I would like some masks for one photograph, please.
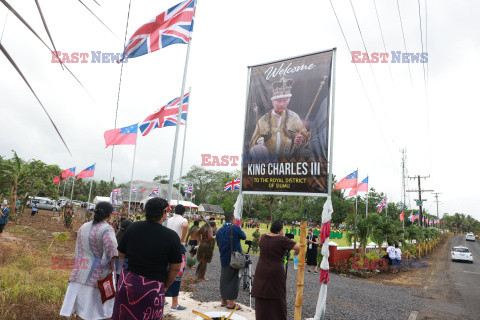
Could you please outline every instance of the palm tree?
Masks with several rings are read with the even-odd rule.
[[[12,204],[16,204],[17,196],[18,186],[25,181],[26,177],[26,173],[28,170],[28,162],[23,161],[17,154],[13,149],[12,151],[14,154],[12,159],[10,159],[4,163],[4,167],[2,169],[2,174],[3,174],[10,178],[12,185],[11,196],[11,200]]]

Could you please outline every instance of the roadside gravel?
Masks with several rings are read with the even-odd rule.
[[[416,290],[400,287],[367,282],[351,278],[331,274],[328,291],[326,319],[346,319],[350,320],[357,319],[407,319],[413,310],[419,310],[421,304],[424,299],[422,293]],[[218,249],[216,248],[212,262],[208,264],[206,276],[211,281],[198,283],[193,298],[202,301],[220,301],[219,285],[220,273],[220,265]],[[318,282],[319,276],[312,273],[305,273],[305,280],[303,307],[302,314],[304,318],[314,317],[320,286]],[[297,271],[293,269],[293,263],[290,263],[287,280],[287,295],[288,319],[293,319],[295,304],[296,281]],[[238,302],[248,306],[249,302],[248,294],[240,290]],[[255,268],[259,256],[253,256],[252,261]],[[187,273],[194,274],[195,271],[188,270]],[[252,299],[252,307],[254,307],[254,299]]]

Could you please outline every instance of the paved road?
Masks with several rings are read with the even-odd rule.
[[[448,246],[444,246],[443,259],[439,259],[433,268],[425,290],[425,299],[417,319],[480,319],[480,241],[473,242],[466,241],[464,236],[460,235],[452,238]],[[462,262],[451,262],[449,251],[452,247],[462,245],[468,247],[473,254],[474,260],[473,264]]]

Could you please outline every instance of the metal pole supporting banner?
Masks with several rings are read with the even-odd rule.
[[[184,155],[186,140],[187,129],[188,121],[188,115],[190,112],[191,104],[190,106],[191,98],[191,86],[189,89],[188,111],[186,115],[184,132],[183,143],[182,153],[180,170],[179,179],[179,191],[177,195],[177,203],[179,203],[180,199],[180,190],[182,190],[182,175],[183,169]]]
[[[136,136],[136,141],[134,149],[134,154],[132,166],[131,179],[130,184],[129,195],[128,210],[128,214],[130,218],[131,203],[132,185],[133,181],[134,169],[136,155],[136,151],[138,138],[138,130]]]
[[[87,204],[88,202],[88,211],[90,207],[91,192],[92,190],[93,180],[93,176],[92,178],[89,190],[89,194]]]
[[[168,203],[170,203],[172,196],[173,183],[175,164],[177,147],[180,124],[180,121],[184,96],[184,92],[187,73],[188,67],[189,55],[191,43],[191,38],[188,43],[186,57],[185,65],[180,98],[178,112],[177,117],[177,121],[175,135],[173,151],[171,165],[170,173],[170,177],[168,189]]]
[[[356,225],[357,211],[358,195],[356,194],[355,208],[354,219],[354,256],[356,260],[357,246],[357,232]],[[357,180],[356,189],[358,193],[358,176],[359,178],[358,170],[358,166],[357,169]]]

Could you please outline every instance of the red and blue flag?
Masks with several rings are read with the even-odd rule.
[[[383,208],[387,206],[387,199],[385,196],[377,206],[377,212],[380,213],[382,212]]]
[[[76,167],[72,167],[72,168],[67,169],[63,171],[62,172],[61,176],[63,177],[61,178],[74,177],[75,175],[75,173]]]
[[[136,194],[137,190],[137,187],[136,186],[132,188],[132,193],[135,194]]]
[[[185,194],[192,194],[193,192],[193,184],[190,184],[185,191]]]
[[[121,61],[131,58],[138,57],[158,50],[173,44],[186,44],[190,41],[193,29],[195,12],[196,0],[188,0],[180,3],[163,12],[139,28],[132,36],[129,40],[125,48]]]
[[[358,170],[356,170],[342,179],[338,182],[334,189],[336,190],[341,189],[356,188],[357,186],[357,180]]]
[[[349,195],[349,196],[353,196],[357,194],[357,192],[368,192],[368,175],[365,179],[364,178],[360,184],[358,184],[358,189],[356,186],[351,189]]]
[[[152,190],[152,192],[148,195],[150,196],[154,196],[159,194],[159,187],[156,187],[156,188]]]
[[[93,164],[82,171],[78,174],[76,179],[91,177],[95,176],[94,175],[95,168],[95,164]]]
[[[235,190],[239,190],[240,188],[240,178],[237,178],[227,182],[223,189],[223,191]]]
[[[114,194],[120,194],[121,192],[121,188],[117,189],[115,189],[111,192]]]
[[[136,145],[136,140],[138,128],[138,123],[126,127],[109,130],[104,133],[104,137],[106,145],[106,147],[113,145]]]
[[[140,124],[139,128],[143,136],[145,136],[152,130],[158,128],[163,128],[169,126],[176,126],[177,124],[179,104],[180,104],[180,98],[177,97],[169,102],[167,104],[150,115]],[[181,117],[180,124],[184,125],[187,118],[187,113],[189,97],[189,93],[186,93],[183,100]]]

